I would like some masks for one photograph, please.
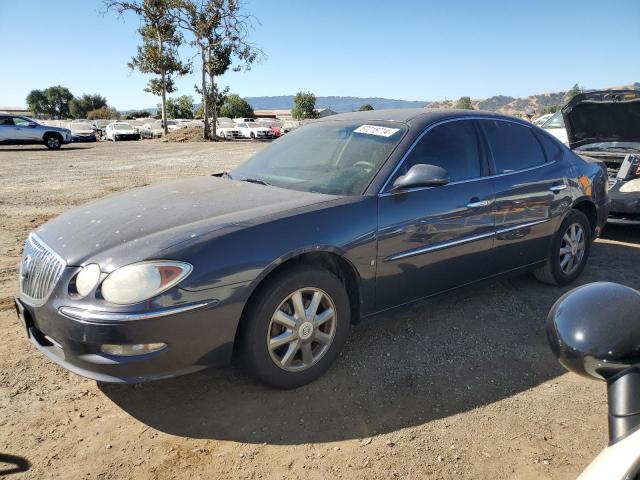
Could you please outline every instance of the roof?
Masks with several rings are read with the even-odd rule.
[[[520,119],[492,112],[477,110],[437,109],[413,108],[415,109],[394,109],[374,110],[339,114],[319,120],[320,121],[350,120],[357,121],[391,121],[402,122],[410,124],[427,124],[432,122],[454,118],[472,117],[501,118],[522,122]]]

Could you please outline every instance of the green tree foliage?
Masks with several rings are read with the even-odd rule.
[[[186,95],[175,98],[168,98],[166,104],[167,116],[171,118],[190,119],[194,118],[194,101],[193,97]]]
[[[236,94],[229,94],[226,98],[219,112],[222,117],[236,118],[243,117],[254,117],[254,112],[251,106],[247,101]]]
[[[49,115],[53,118],[60,119],[69,118],[70,114],[70,102],[74,97],[70,91],[65,87],[59,85],[50,87],[42,91],[38,90],[33,90],[27,95],[26,100],[29,110],[36,115],[44,114]]]
[[[252,17],[241,11],[241,3],[236,0],[174,0],[174,7],[171,11],[177,24],[192,35],[191,44],[198,49],[200,68],[200,84],[197,91],[201,95],[204,124],[203,136],[208,139],[210,135],[216,136],[215,127],[210,133],[209,116],[213,112],[213,125],[216,121],[217,112],[216,103],[210,100],[218,97],[216,78],[231,68],[235,71],[249,68],[263,53],[246,39],[252,27]],[[238,62],[232,67],[234,61]]]
[[[472,110],[474,109],[471,99],[467,96],[463,96],[458,100],[455,106],[455,108],[459,109]]]
[[[369,104],[364,104],[357,110],[360,111],[370,111],[374,110],[373,106]]]
[[[186,75],[191,69],[189,64],[181,61],[178,54],[178,48],[183,43],[183,38],[170,14],[171,9],[175,6],[175,0],[104,0],[105,10],[116,10],[120,15],[128,11],[136,13],[142,21],[142,26],[138,29],[143,43],[137,49],[137,53],[127,65],[131,68],[146,74],[153,74],[158,76],[149,80],[148,87],[144,90],[161,97],[161,107],[164,129],[167,134],[166,113],[167,104],[166,94],[175,91],[173,76],[178,75]]]
[[[98,94],[84,94],[80,97],[77,97],[72,99],[69,104],[69,110],[72,117],[78,119],[84,119],[89,111],[95,110],[108,105],[106,98]]]
[[[229,93],[230,89],[227,85],[225,88],[216,92],[216,97],[215,101],[216,109],[218,113],[225,102]],[[195,118],[204,118],[204,108],[203,104],[200,104],[195,113]],[[214,98],[209,94],[208,105],[211,106],[214,104]],[[217,112],[215,116],[210,107],[210,115],[213,119],[214,116],[217,117]],[[200,94],[200,89],[196,86],[196,91]]]
[[[147,111],[143,110],[141,111],[133,111],[126,114],[123,118],[125,120],[134,120],[140,118],[147,118],[151,116],[151,113]]]
[[[583,92],[583,88],[576,83],[567,93],[566,97],[567,101],[570,101],[574,97],[579,94]]]
[[[313,93],[300,91],[296,95],[294,101],[294,107],[292,110],[292,114],[293,118],[299,120],[317,118],[317,113],[315,109],[316,97]]]
[[[103,119],[108,120],[114,119],[116,120],[120,118],[118,111],[114,108],[109,107],[104,105],[103,107],[87,112],[86,118],[89,120],[99,119]]]
[[[549,114],[551,113],[552,114],[556,112],[560,109],[560,106],[558,105],[549,105],[551,106],[546,106],[541,109],[540,114],[541,115]]]

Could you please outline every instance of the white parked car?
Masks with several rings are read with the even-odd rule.
[[[130,124],[125,122],[113,122],[106,126],[106,139],[114,141],[129,140],[139,140],[141,137],[140,133]]]
[[[565,144],[568,144],[568,138],[563,116],[561,111],[559,110],[546,120],[540,127],[544,129],[549,133]]]
[[[217,136],[222,138],[229,139],[235,139],[242,138],[242,135],[239,129],[236,128],[236,124],[229,118],[225,117],[218,117],[217,122],[217,126],[216,130]]]
[[[255,122],[240,122],[235,124],[235,128],[241,133],[242,138],[261,139],[271,139],[275,138],[273,131],[270,128],[262,126]]]
[[[171,132],[175,131],[180,129],[187,128],[187,125],[183,122],[176,120],[167,120],[167,129]]]
[[[553,114],[551,113],[547,114],[545,114],[535,119],[533,119],[531,123],[534,125],[539,126],[540,126],[550,118]]]

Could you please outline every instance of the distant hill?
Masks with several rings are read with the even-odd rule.
[[[542,107],[553,106],[558,105],[562,106],[569,100],[568,91],[560,91],[560,92],[536,94],[528,97],[518,98],[500,95],[491,97],[486,99],[473,99],[472,104],[475,109],[494,111],[511,115],[520,115],[528,111],[539,113]],[[444,101],[437,101],[427,102],[426,106],[429,108],[455,108],[456,100],[446,100]],[[640,82],[636,82],[630,85],[602,88],[603,90],[618,89],[633,89],[640,90]]]
[[[558,105],[564,105],[568,100],[568,90],[559,92],[535,94],[527,97],[517,98],[502,95],[498,95],[483,99],[473,99],[472,104],[475,109],[494,111],[517,116],[529,111],[539,113],[542,107]],[[370,104],[375,109],[414,108],[442,108],[447,109],[454,108],[457,100],[423,101],[412,101],[374,97],[361,97],[321,96],[316,99],[316,108],[329,108],[338,113],[350,112],[357,110],[364,104]],[[288,109],[293,108],[294,100],[294,95],[279,96],[245,97],[249,104],[256,110],[265,110]],[[633,89],[640,90],[640,81],[625,86],[607,87],[601,89]],[[148,108],[144,109],[155,115],[157,108]],[[120,112],[127,113],[132,110]]]
[[[365,104],[370,104],[375,109],[416,108],[421,108],[426,105],[427,101],[412,101],[371,97],[364,98],[360,97],[322,96],[316,98],[316,108],[329,108],[334,111],[339,113],[350,112],[358,109]],[[255,97],[246,97],[247,102],[252,106],[254,110],[264,110],[287,109],[293,108],[294,102],[294,95],[287,95],[285,96]]]

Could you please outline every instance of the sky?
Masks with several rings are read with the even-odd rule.
[[[243,97],[289,95],[305,89],[319,96],[333,95],[418,100],[454,99],[464,95],[482,99],[493,95],[526,96],[538,93],[566,90],[576,83],[590,89],[640,82],[640,0],[496,0],[488,1],[466,0],[245,0],[245,9],[258,19],[249,39],[266,53],[266,58],[247,72],[228,72],[219,81]],[[134,16],[101,15],[101,0],[0,0],[0,33],[4,39],[0,63],[0,107],[24,107],[28,91],[59,84],[68,87],[74,95],[100,93],[118,110],[156,107],[159,98],[143,91],[150,77],[128,69],[127,62],[137,52],[139,20]],[[198,79],[198,71],[177,80],[176,96],[186,94],[198,97],[193,88]],[[180,51],[185,60],[196,53],[187,46]]]

